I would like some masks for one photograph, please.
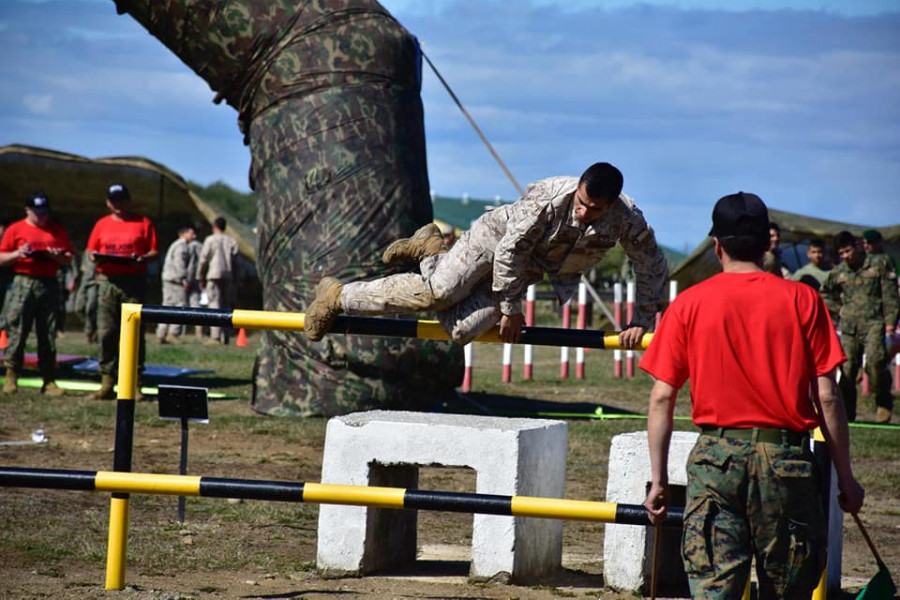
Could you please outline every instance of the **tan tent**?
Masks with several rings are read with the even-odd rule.
[[[12,220],[23,218],[25,200],[32,191],[41,189],[49,196],[54,217],[64,225],[77,250],[83,249],[95,221],[109,212],[104,202],[106,189],[113,182],[125,183],[131,193],[134,211],[151,218],[157,230],[161,255],[176,237],[178,227],[185,223],[196,223],[201,237],[210,231],[205,226],[221,214],[191,191],[183,178],[163,165],[141,157],[117,157],[93,159],[51,150],[20,145],[0,146],[0,216]],[[249,229],[225,215],[229,222],[228,233],[237,239],[242,254],[247,260],[243,263],[252,279],[257,280],[255,269],[255,240]],[[255,294],[251,293],[243,299],[258,307],[259,285],[257,281]],[[159,285],[151,286],[149,302],[159,302]],[[151,281],[158,281],[160,262],[155,262],[150,273]]]
[[[827,220],[769,208],[770,220],[778,224],[781,231],[781,252],[786,265],[793,270],[806,263],[805,252],[807,240],[818,238],[825,242],[830,253],[835,234],[845,229],[858,236],[865,230],[876,227]],[[720,266],[715,256],[711,238],[707,238],[671,273],[671,278],[678,282],[678,289],[682,290],[721,271]],[[887,252],[895,256],[900,255],[900,224],[877,228],[883,235]],[[833,262],[837,258],[832,256]]]

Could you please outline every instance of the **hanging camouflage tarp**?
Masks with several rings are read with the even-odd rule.
[[[385,275],[379,254],[392,240],[408,235],[432,218],[426,167],[422,105],[419,91],[420,57],[416,41],[377,1],[365,0],[116,0],[117,10],[130,14],[209,84],[218,97],[238,110],[240,127],[251,150],[250,182],[258,202],[257,266],[262,279],[265,310],[300,312],[309,304],[316,283],[327,274],[348,281]],[[255,364],[252,406],[259,412],[277,415],[332,415],[372,408],[428,408],[452,391],[462,378],[461,350],[446,343],[354,336],[327,336],[323,342],[309,342],[302,333],[267,332]]]

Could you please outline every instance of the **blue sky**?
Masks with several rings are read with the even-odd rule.
[[[588,164],[603,159],[621,167],[628,191],[637,201],[663,243],[678,249],[696,246],[708,232],[710,207],[719,196],[742,189],[760,194],[773,208],[875,226],[900,223],[900,4],[897,0],[663,0],[636,2],[625,0],[386,0],[383,4],[423,42],[424,48],[521,183],[556,174],[578,175]],[[144,155],[204,185],[220,179],[245,191],[250,153],[242,144],[233,109],[213,103],[210,88],[128,16],[118,16],[109,0],[2,0],[0,14],[0,144],[23,143],[89,156]],[[425,71],[423,90],[431,186],[440,195],[513,200],[517,194],[431,72]]]

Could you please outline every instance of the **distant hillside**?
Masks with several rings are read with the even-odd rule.
[[[213,207],[230,216],[235,218],[243,224],[251,227],[255,225],[257,212],[255,197],[250,193],[243,193],[235,190],[223,182],[219,181],[208,186],[204,186],[192,181],[187,181],[188,185],[191,190]]]

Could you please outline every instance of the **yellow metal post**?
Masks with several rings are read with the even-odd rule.
[[[141,304],[121,304],[120,343],[119,348],[116,429],[113,470],[131,472],[134,422],[134,402],[136,395],[141,319]],[[111,497],[106,576],[106,589],[123,589],[125,584],[125,572],[127,548],[129,503],[129,494],[117,493]]]

